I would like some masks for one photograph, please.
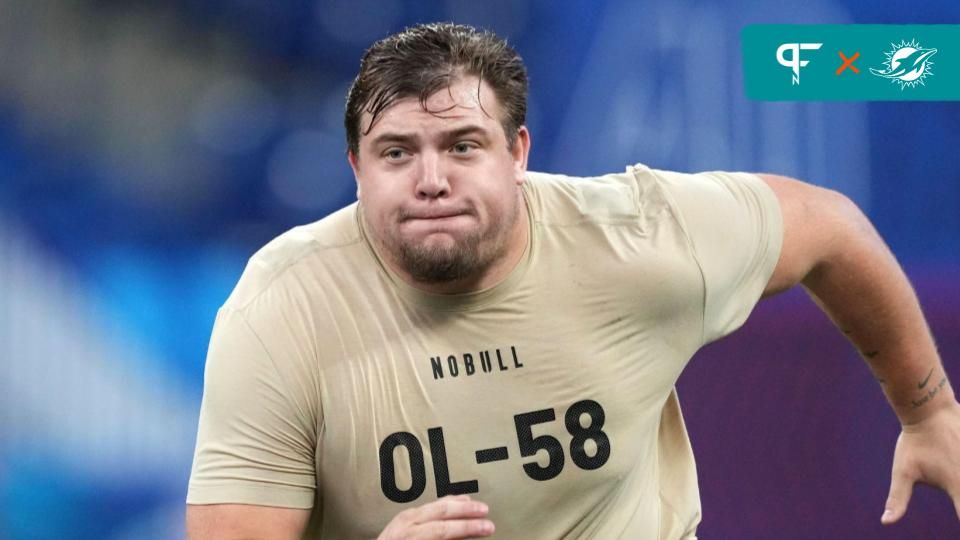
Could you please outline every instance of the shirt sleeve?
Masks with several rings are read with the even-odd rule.
[[[210,504],[233,503],[307,509],[313,506],[317,484],[315,468],[316,422],[283,375],[276,362],[291,354],[283,344],[291,338],[269,334],[266,341],[256,332],[244,312],[224,307],[218,313],[211,339],[205,371],[204,388],[194,460],[187,496],[187,504]]]
[[[783,226],[779,203],[771,188],[759,177],[750,173],[712,172],[687,174],[665,171],[655,171],[668,195],[690,243],[704,282],[704,299],[703,342],[708,343],[731,333],[743,324],[762,294],[777,264],[782,246]]]

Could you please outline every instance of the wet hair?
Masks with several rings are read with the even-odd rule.
[[[429,97],[439,90],[446,88],[463,77],[475,76],[489,84],[503,109],[503,118],[498,119],[503,127],[509,147],[513,146],[519,129],[525,122],[528,85],[526,69],[520,55],[501,38],[489,31],[481,31],[469,26],[450,23],[433,23],[414,26],[375,42],[365,53],[361,61],[360,70],[348,93],[344,120],[348,150],[357,156],[359,147],[361,119],[365,111],[371,115],[370,127],[361,135],[367,135],[383,111],[401,99],[417,96],[423,109],[434,114],[445,111],[429,111],[426,104]]]

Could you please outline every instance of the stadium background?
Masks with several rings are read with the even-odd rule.
[[[576,174],[603,173],[636,161],[681,170],[729,169],[780,172],[846,192],[869,214],[906,269],[926,308],[949,370],[957,380],[960,343],[960,165],[960,103],[757,103],[743,97],[738,31],[749,23],[960,23],[960,5],[950,0],[919,2],[820,0],[783,4],[760,1],[505,0],[436,2],[356,0],[0,0],[0,539],[133,539],[182,537],[183,498],[192,452],[206,345],[215,311],[257,247],[294,224],[312,221],[353,200],[355,187],[343,154],[342,109],[346,90],[367,44],[410,23],[450,19],[490,28],[511,40],[529,64],[531,83],[529,122],[534,143],[530,168]],[[920,487],[906,518],[895,530],[879,527],[897,424],[862,361],[799,290],[763,303],[743,331],[699,353],[679,384],[699,465],[704,508],[702,538],[958,538],[960,529],[947,496]]]

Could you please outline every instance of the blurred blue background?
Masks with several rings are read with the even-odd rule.
[[[739,31],[751,23],[960,23],[960,4],[952,0],[921,2],[821,0],[783,4],[761,1],[500,0],[443,2],[347,0],[0,0],[0,538],[75,539],[181,538],[185,487],[192,455],[206,345],[214,316],[254,250],[291,226],[315,220],[355,199],[353,180],[344,155],[343,103],[363,51],[374,40],[416,22],[451,20],[486,27],[509,39],[528,63],[531,86],[528,123],[533,133],[532,169],[577,174],[616,172],[633,162],[688,171],[719,169],[777,172],[841,190],[865,209],[906,269],[927,308],[951,374],[960,342],[960,165],[960,103],[759,103],[743,97]],[[704,506],[703,538],[957,538],[960,532],[948,498],[922,489],[900,529],[878,529],[897,424],[856,353],[798,291],[764,303],[742,333],[704,350],[681,380],[681,395],[699,462]]]

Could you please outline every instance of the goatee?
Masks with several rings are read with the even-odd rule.
[[[490,265],[490,257],[482,257],[479,234],[472,234],[448,246],[433,246],[400,242],[394,251],[401,266],[415,281],[423,283],[449,283],[477,275]]]

